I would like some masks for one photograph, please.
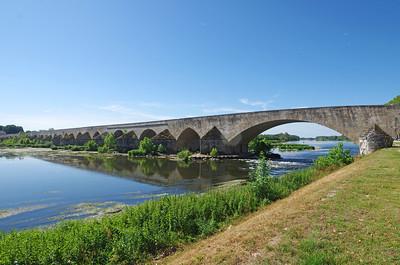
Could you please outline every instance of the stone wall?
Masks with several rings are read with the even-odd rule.
[[[374,127],[368,130],[363,134],[361,135],[360,140],[360,154],[363,155],[369,154],[377,150],[382,148],[391,147],[393,144],[393,138],[384,132],[380,127],[375,125]]]

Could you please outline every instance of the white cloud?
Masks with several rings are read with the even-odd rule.
[[[272,104],[274,101],[275,100],[261,101],[257,100],[253,101],[248,99],[249,98],[242,98],[239,100],[242,104],[254,107],[260,107],[264,110],[266,110],[268,106]]]

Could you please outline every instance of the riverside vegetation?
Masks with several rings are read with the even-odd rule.
[[[307,184],[340,167],[353,162],[349,152],[344,150],[342,145],[338,145],[325,157],[320,157],[310,168],[290,173],[278,178],[270,176],[268,162],[262,155],[260,159],[258,165],[252,173],[248,184],[210,191],[200,194],[192,194],[169,196],[156,200],[147,201],[140,205],[128,207],[121,213],[99,219],[68,221],[47,229],[36,229],[6,233],[0,233],[0,264],[135,264],[163,254],[167,254],[184,243],[191,242],[207,236],[223,228],[234,219],[254,211],[271,202],[288,196],[292,192]]]
[[[315,150],[314,146],[306,145],[308,144],[304,144],[284,143],[290,141],[299,141],[301,137],[284,133],[281,134],[271,135],[259,135],[255,138],[249,142],[248,147],[249,151],[258,156],[262,152],[267,154],[271,154],[271,149],[277,149],[280,151],[292,151]]]

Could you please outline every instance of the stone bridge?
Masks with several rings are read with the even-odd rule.
[[[400,106],[367,105],[369,106],[347,106],[289,109],[208,116],[147,122],[109,125],[64,129],[30,132],[29,137],[51,140],[56,145],[63,145],[74,144],[81,145],[91,139],[95,140],[98,144],[102,144],[105,134],[112,133],[116,137],[118,148],[122,150],[129,150],[137,147],[140,140],[147,136],[157,144],[164,144],[170,154],[182,149],[186,148],[194,152],[208,153],[215,146],[221,154],[236,154],[241,155],[246,154],[249,141],[261,133],[276,126],[296,122],[307,122],[316,123],[332,129],[344,135],[360,146],[362,153],[367,153],[381,147],[391,146],[393,139],[400,137]]]

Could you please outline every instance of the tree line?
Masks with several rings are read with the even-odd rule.
[[[16,134],[22,132],[24,132],[24,130],[22,126],[10,125],[6,125],[4,126],[0,125],[0,131],[2,131],[6,133],[7,134]]]

